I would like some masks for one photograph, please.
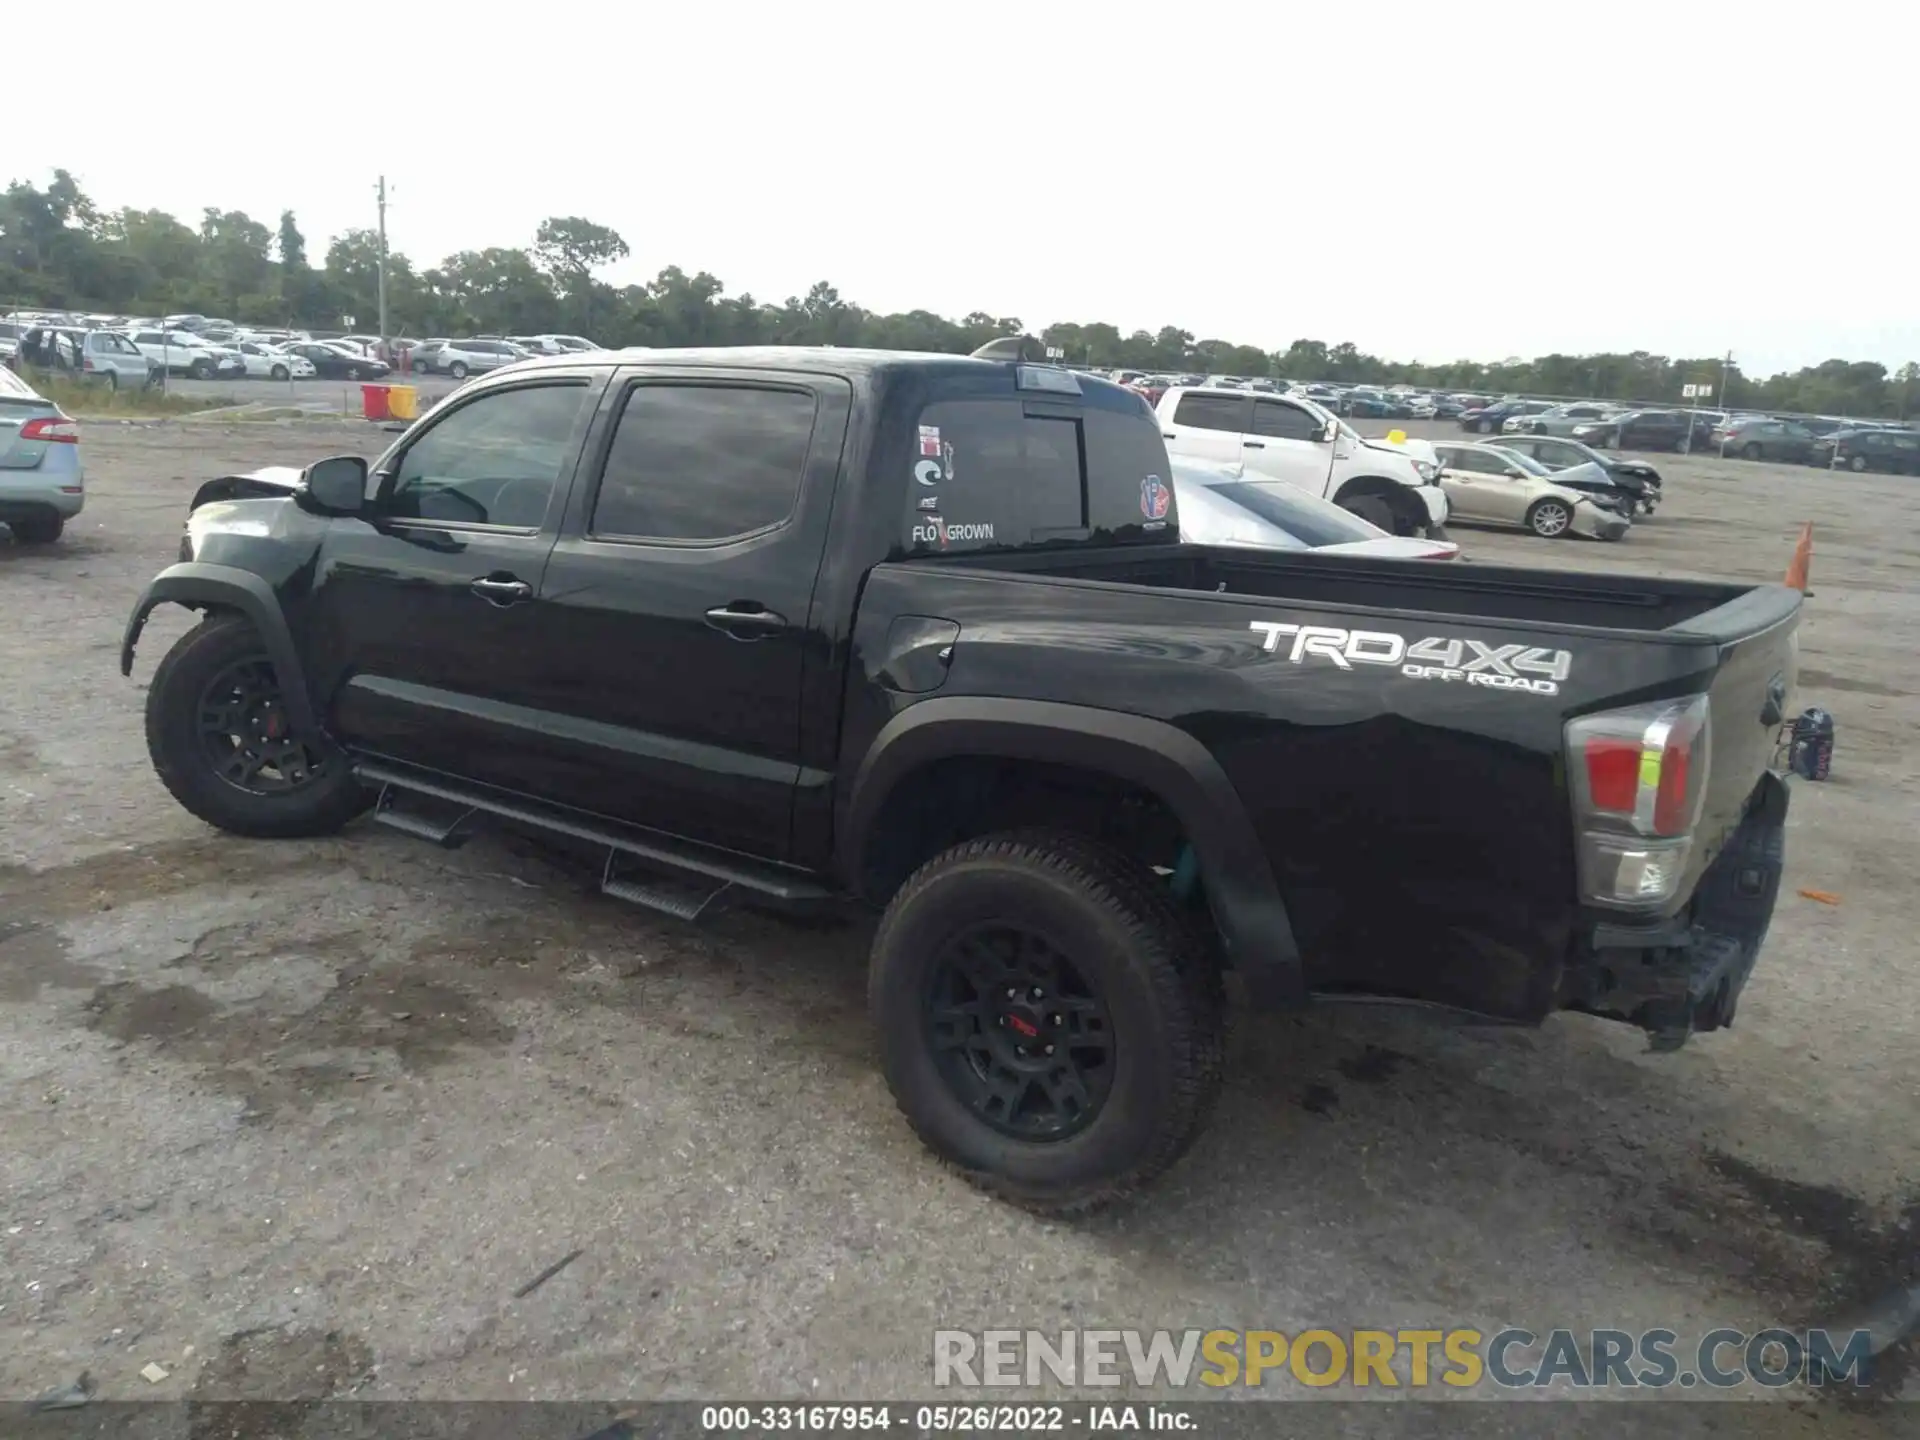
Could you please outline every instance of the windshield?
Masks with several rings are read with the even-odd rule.
[[[1382,530],[1342,509],[1283,482],[1245,481],[1210,487],[1210,494],[1235,504],[1313,547],[1381,538]]]

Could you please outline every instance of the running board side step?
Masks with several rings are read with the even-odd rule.
[[[610,896],[691,922],[724,907],[720,902],[736,897],[782,908],[809,909],[838,901],[837,893],[800,873],[632,826],[571,814],[529,798],[464,785],[390,762],[358,761],[353,768],[357,780],[378,792],[374,820],[450,849],[470,838],[477,823],[489,818],[518,823],[605,849],[599,889]]]

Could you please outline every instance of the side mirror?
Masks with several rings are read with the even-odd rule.
[[[304,507],[318,514],[330,516],[351,516],[361,514],[366,506],[366,488],[369,475],[369,463],[360,456],[338,456],[315,462],[303,472],[304,487],[298,496]]]
[[[1329,421],[1321,426],[1315,437],[1316,443],[1328,443],[1334,440],[1339,432],[1337,422]]]
[[[1527,478],[1527,472],[1520,468],[1515,466],[1507,466],[1502,472],[1505,478],[1518,479],[1522,479]]]

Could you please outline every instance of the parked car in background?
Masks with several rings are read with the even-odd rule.
[[[1522,527],[1545,539],[1576,535],[1611,541],[1623,538],[1632,523],[1627,517],[1599,504],[1589,494],[1557,484],[1541,463],[1489,443],[1447,443],[1436,446],[1441,465],[1440,477],[1455,522]]]
[[[1767,460],[1806,463],[1813,455],[1818,438],[1798,423],[1766,418],[1733,420],[1715,432],[1715,440],[1727,456],[1737,455],[1748,460]]]
[[[1571,437],[1589,445],[1623,449],[1654,450],[1680,450],[1689,441],[1691,422],[1687,413],[1662,410],[1639,409],[1619,412],[1605,418],[1578,423],[1572,428]]]
[[[1244,466],[1181,460],[1171,460],[1181,539],[1188,543],[1275,550],[1304,550],[1391,559],[1457,559],[1460,547],[1453,541],[1392,535],[1335,504],[1287,483],[1250,477]]]
[[[127,336],[146,359],[162,367],[167,373],[184,375],[197,379],[234,378],[244,374],[244,365],[238,350],[213,345],[195,332],[184,329],[141,328],[131,331]]]
[[[1521,448],[1529,437],[1503,437],[1484,443],[1506,451],[1525,461],[1531,461],[1543,475],[1554,483],[1587,496],[1599,507],[1631,520],[1639,511],[1642,486],[1622,482],[1597,461],[1584,461],[1568,466],[1557,466],[1529,454]]]
[[[314,365],[304,357],[270,344],[254,340],[240,340],[234,347],[241,356],[245,375],[249,378],[264,378],[281,381],[297,378],[311,378],[317,373]]]
[[[84,502],[84,473],[78,425],[53,402],[41,395],[26,379],[0,367],[0,519],[19,544],[42,544],[57,541],[67,520],[80,513]]]
[[[425,372],[445,374],[457,380],[466,378],[470,374],[484,373],[529,357],[523,351],[506,340],[475,338],[451,339],[420,359],[420,366]]]
[[[23,331],[16,367],[24,371],[60,371],[84,383],[101,384],[110,389],[143,389],[159,381],[159,365],[149,360],[126,336],[113,331],[32,326]]]
[[[1576,427],[1584,423],[1607,419],[1615,413],[1617,407],[1597,402],[1577,402],[1552,406],[1536,413],[1511,415],[1502,423],[1502,432],[1518,432],[1540,435],[1571,436]]]
[[[324,379],[369,380],[382,378],[390,373],[390,366],[351,348],[334,346],[324,342],[309,341],[292,343],[286,347],[288,353],[304,358],[312,364],[317,376]]]
[[[1468,408],[1458,417],[1461,428],[1473,433],[1490,434],[1500,431],[1509,419],[1527,417],[1545,412],[1553,407],[1553,402],[1532,400],[1511,399],[1501,401],[1478,408]]]
[[[1209,387],[1169,389],[1155,410],[1168,453],[1176,458],[1244,466],[1250,476],[1289,483],[1335,503],[1384,530],[1400,535],[1432,534],[1447,523],[1447,500],[1437,485],[1438,469],[1425,442],[1418,442],[1427,453],[1364,438],[1329,412],[1300,396],[1269,396]]]
[[[1920,475],[1920,434],[1898,429],[1849,429],[1840,430],[1816,440],[1810,458],[1811,462],[1825,466],[1841,466],[1855,472],[1872,471]]]
[[[1430,398],[1433,408],[1433,419],[1457,419],[1468,407],[1456,397],[1444,395],[1437,395]]]
[[[24,323],[0,321],[0,364],[5,364],[13,359],[18,350],[20,337],[28,327]]]
[[[1496,442],[1501,448],[1533,458],[1555,474],[1590,464],[1598,466],[1606,472],[1621,490],[1636,496],[1639,513],[1651,515],[1662,497],[1663,483],[1658,471],[1647,462],[1601,452],[1581,442],[1562,437],[1523,435],[1503,436]]]

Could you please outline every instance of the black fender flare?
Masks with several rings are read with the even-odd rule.
[[[836,867],[844,884],[857,890],[869,834],[897,784],[927,764],[949,758],[981,756],[1055,763],[1096,771],[1145,789],[1171,808],[1198,857],[1204,888],[1230,963],[1246,985],[1250,1001],[1261,1008],[1302,1005],[1307,998],[1303,965],[1294,930],[1264,848],[1236,790],[1213,755],[1196,738],[1166,722],[1102,709],[1055,702],[987,697],[934,697],[912,705],[889,721],[871,743],[836,814]]]
[[[195,610],[226,608],[244,615],[259,633],[276,671],[289,720],[298,734],[317,735],[321,731],[288,623],[271,584],[255,573],[228,566],[184,561],[164,569],[143,589],[123,634],[120,662],[122,676],[131,675],[136,646],[149,614],[158,604],[173,603]]]

